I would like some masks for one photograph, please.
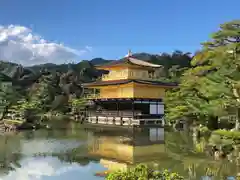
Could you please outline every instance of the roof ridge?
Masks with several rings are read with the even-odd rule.
[[[124,63],[129,63],[140,66],[150,67],[154,68],[158,68],[162,67],[162,65],[151,63],[145,60],[138,59],[135,57],[130,53],[127,54],[129,55],[127,55],[121,59],[112,61],[108,63],[95,66],[96,67],[103,67],[112,66]]]

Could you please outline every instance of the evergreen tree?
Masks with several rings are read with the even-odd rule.
[[[186,71],[184,73],[178,90],[174,92],[169,92],[167,96],[167,101],[169,104],[167,111],[167,119],[176,119],[193,115],[199,120],[204,119],[207,123],[207,119],[213,128],[217,128],[217,122],[218,118],[229,113],[229,109],[235,108],[238,113],[239,109],[239,82],[240,78],[239,69],[240,60],[239,58],[240,36],[240,21],[231,21],[233,22],[226,23],[220,26],[220,30],[212,35],[212,38],[209,42],[203,43],[202,51],[197,53],[191,62],[192,67]],[[174,105],[170,103],[175,102]]]

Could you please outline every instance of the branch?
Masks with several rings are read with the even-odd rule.
[[[236,88],[233,88],[233,94],[238,102],[240,102],[240,96]]]

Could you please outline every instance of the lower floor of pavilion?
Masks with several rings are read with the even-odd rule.
[[[86,113],[87,123],[94,124],[106,125],[127,126],[142,126],[147,125],[164,126],[164,105],[161,99],[150,99],[128,98],[120,99],[116,98],[114,99],[99,99],[91,100],[91,103],[90,103]]]

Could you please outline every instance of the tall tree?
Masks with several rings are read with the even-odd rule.
[[[13,65],[13,67],[7,72],[1,71],[0,76],[0,86],[1,84],[0,97],[1,101],[2,113],[1,119],[4,119],[5,115],[7,114],[8,110],[11,106],[15,104],[22,98],[28,98],[27,94],[29,87],[31,87],[34,83],[38,81],[40,77],[44,74],[46,74],[49,72],[41,71],[37,72],[37,73],[27,68],[25,68],[20,65]]]
[[[4,82],[0,82],[0,111],[1,113],[0,120],[3,120],[7,113],[9,108],[14,104],[18,101],[17,100],[21,97],[21,95],[17,90],[15,87],[13,87],[11,83]]]
[[[179,118],[183,115],[195,113],[200,118],[205,117],[208,121],[213,122],[212,126],[217,129],[217,123],[218,117],[227,114],[229,109],[239,107],[238,99],[239,95],[239,66],[240,62],[239,55],[240,21],[231,21],[233,22],[226,23],[220,26],[220,30],[212,35],[212,39],[204,44],[203,45],[202,51],[197,53],[191,62],[192,68],[186,71],[181,79],[179,91],[168,94],[167,100],[176,99],[181,99],[181,100],[177,106],[168,108],[168,118]],[[172,113],[176,116],[171,116]],[[180,107],[184,105],[184,108]]]

